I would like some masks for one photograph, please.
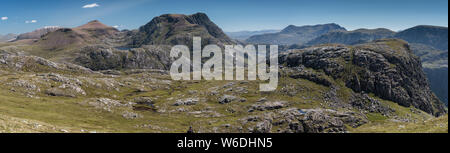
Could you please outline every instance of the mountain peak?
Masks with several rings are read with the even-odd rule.
[[[139,31],[133,38],[132,46],[139,46],[151,44],[164,44],[168,45],[181,44],[191,44],[189,40],[191,40],[193,36],[197,36],[212,42],[211,43],[225,44],[230,44],[232,41],[226,35],[217,25],[212,22],[206,14],[202,13],[191,14],[193,15],[175,14],[166,14],[153,18],[150,22],[143,26],[139,28]]]
[[[97,20],[93,20],[89,22],[87,23],[99,23],[101,21]]]
[[[113,28],[111,27],[106,25],[97,20],[95,20],[88,22],[89,23],[83,25],[76,28],[73,29],[104,29]]]

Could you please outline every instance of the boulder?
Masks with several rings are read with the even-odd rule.
[[[229,95],[224,95],[218,99],[219,103],[221,104],[225,104],[230,103],[236,100],[237,98],[237,97]]]

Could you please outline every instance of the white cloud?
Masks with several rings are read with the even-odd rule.
[[[1,17],[1,20],[8,20],[8,17]]]
[[[101,6],[100,5],[96,3],[94,3],[92,4],[85,5],[81,8],[93,8]]]
[[[37,20],[31,20],[30,21],[26,21],[24,22],[28,24],[31,23],[37,23]]]
[[[124,25],[113,25],[115,26],[111,26],[117,29],[121,29],[125,27]]]

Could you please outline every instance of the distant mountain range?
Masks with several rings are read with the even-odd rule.
[[[235,39],[240,41],[244,41],[252,36],[256,35],[260,35],[273,33],[277,33],[281,31],[282,30],[262,30],[258,31],[246,31],[230,32],[226,32],[226,33],[230,38]]]
[[[0,35],[0,42],[5,42],[13,40],[18,36],[15,34],[8,34],[6,35]]]
[[[357,44],[364,43],[384,38],[389,38],[395,35],[395,32],[388,29],[378,28],[380,29],[360,29],[352,31],[336,31],[327,33],[316,38],[312,40],[305,44],[310,46],[314,45],[323,44],[333,43],[344,44],[352,45]]]
[[[302,44],[306,43],[315,38],[327,33],[335,31],[346,31],[346,29],[336,24],[332,23],[332,24],[315,25],[307,26],[297,26],[291,25],[287,27],[281,31],[277,33],[264,34],[260,35],[256,35],[252,36],[245,41],[245,42],[249,43],[268,44],[292,45],[295,44]]]
[[[55,26],[48,26],[46,27],[42,27],[44,28],[37,29],[31,32],[26,33],[18,35],[16,40],[33,39],[39,39],[44,35],[50,32],[57,31],[55,30],[61,29],[61,27]]]

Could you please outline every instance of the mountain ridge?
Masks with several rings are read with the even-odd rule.
[[[278,33],[258,35],[253,36],[246,40],[247,43],[271,44],[289,45],[296,44],[302,44],[307,42],[323,34],[327,33],[331,31],[336,31],[341,30],[346,31],[346,29],[334,23],[330,23],[328,24],[314,25],[298,26],[290,25],[285,28]]]
[[[314,45],[331,43],[335,43],[353,45],[360,43],[366,43],[375,40],[385,38],[389,38],[394,36],[395,32],[388,29],[382,28],[378,28],[376,29],[359,29],[351,31],[336,31],[327,33],[320,36],[306,43],[306,45]]]
[[[45,26],[47,27],[40,28],[35,30],[31,32],[26,33],[18,35],[16,40],[33,39],[40,39],[40,38],[48,33],[55,31],[62,28],[63,27],[55,26]]]
[[[429,45],[441,50],[447,50],[448,52],[448,27],[435,26],[425,25],[419,25],[399,32],[394,36],[397,38],[403,39],[411,43],[419,43]]]
[[[4,42],[11,41],[15,39],[16,39],[17,35],[15,34],[9,33],[11,34],[1,35],[0,33],[0,42]]]

